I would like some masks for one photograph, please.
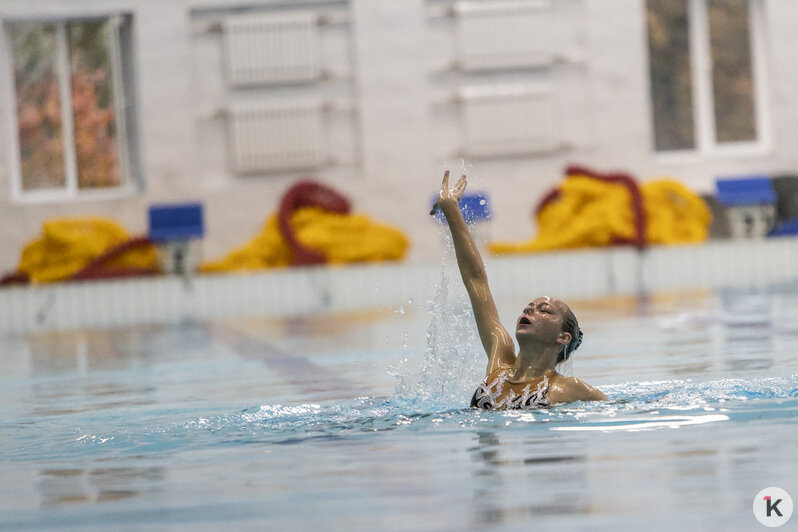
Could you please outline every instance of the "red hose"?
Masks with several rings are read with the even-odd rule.
[[[160,272],[155,268],[140,268],[136,267],[122,268],[107,268],[106,264],[116,258],[133,249],[152,245],[152,241],[146,236],[142,236],[132,238],[116,246],[110,248],[100,255],[91,260],[88,264],[75,273],[70,276],[67,280],[81,280],[115,278],[154,275]]]
[[[347,198],[333,189],[317,182],[306,180],[297,183],[288,189],[283,196],[280,203],[278,215],[280,232],[287,242],[292,252],[292,264],[297,265],[322,264],[327,262],[327,258],[319,251],[308,248],[298,241],[294,230],[290,223],[291,214],[299,208],[310,206],[318,207],[330,212],[345,214],[350,212],[350,204]]]
[[[30,284],[30,277],[25,273],[18,270],[16,271],[10,272],[0,277],[0,286],[3,286],[19,284]]]

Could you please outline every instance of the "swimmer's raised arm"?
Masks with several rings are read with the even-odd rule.
[[[434,214],[439,208],[443,213],[451,230],[458,266],[471,302],[480,338],[489,360],[487,370],[488,374],[501,364],[513,364],[515,360],[514,344],[511,337],[500,322],[494,300],[490,291],[485,268],[478,249],[471,236],[459,208],[459,202],[468,183],[464,174],[451,190],[448,184],[449,170],[444,175],[440,194],[430,214]]]

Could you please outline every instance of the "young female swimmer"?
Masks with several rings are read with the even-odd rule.
[[[536,408],[557,403],[606,400],[606,396],[599,390],[573,377],[564,377],[556,372],[555,366],[570,357],[582,342],[582,333],[573,312],[564,302],[545,296],[532,300],[523,310],[516,323],[516,338],[520,347],[517,356],[511,337],[499,321],[498,313],[490,291],[483,262],[460,211],[458,203],[467,185],[465,174],[451,190],[448,184],[449,170],[444,175],[440,194],[430,214],[442,210],[451,231],[459,269],[471,302],[481,341],[488,357],[486,376],[473,395],[471,402],[472,407],[495,410]]]

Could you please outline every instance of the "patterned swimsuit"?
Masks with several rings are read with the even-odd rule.
[[[527,384],[519,395],[511,388],[507,397],[501,398],[507,378],[507,370],[502,370],[497,376],[495,372],[487,376],[477,389],[471,400],[471,407],[488,410],[517,409],[535,409],[551,405],[548,395],[549,389],[549,383],[546,375],[533,391],[532,384]]]

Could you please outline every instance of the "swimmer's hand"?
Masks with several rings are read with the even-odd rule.
[[[429,214],[434,215],[440,208],[441,203],[450,200],[454,201],[456,205],[462,197],[467,185],[466,175],[462,175],[454,187],[450,189],[448,184],[449,174],[449,170],[445,170],[440,193],[438,198]]]

